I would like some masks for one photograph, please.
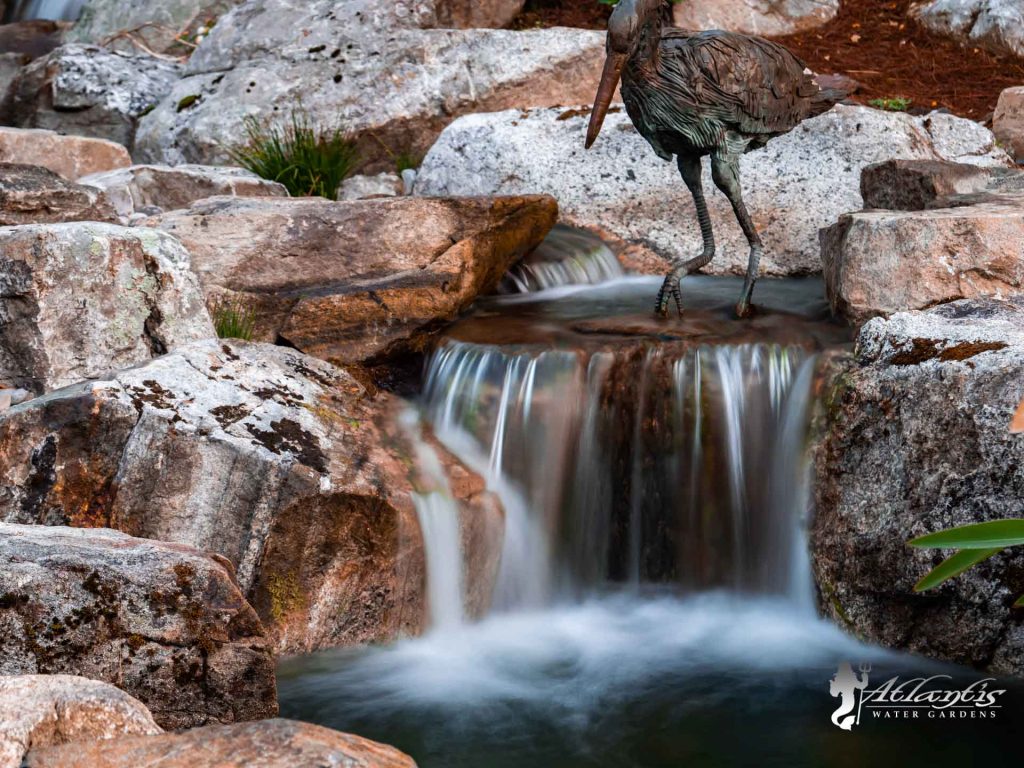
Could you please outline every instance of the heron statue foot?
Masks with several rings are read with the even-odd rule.
[[[674,300],[679,316],[683,316],[684,311],[683,308],[681,290],[681,283],[682,275],[678,275],[675,268],[667,274],[657,297],[656,304],[655,313],[658,317],[667,318],[670,298]]]

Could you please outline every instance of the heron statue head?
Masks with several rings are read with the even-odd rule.
[[[652,23],[671,21],[672,6],[670,0],[619,0],[609,19],[606,47],[606,60],[590,120],[585,147],[590,148],[599,134],[627,60],[636,52],[642,41],[644,31],[649,29]]]

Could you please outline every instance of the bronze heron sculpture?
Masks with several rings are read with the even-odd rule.
[[[683,307],[680,283],[682,278],[705,267],[716,255],[713,228],[701,185],[701,157],[710,154],[713,182],[727,196],[750,247],[747,275],[735,313],[742,318],[749,314],[763,246],[741,195],[739,157],[746,152],[764,146],[770,139],[789,132],[803,120],[825,112],[848,94],[840,88],[821,88],[799,59],[781,45],[761,38],[717,30],[696,32],[671,27],[672,5],[668,0],[620,0],[608,20],[607,57],[589,124],[585,147],[589,148],[598,136],[619,81],[626,110],[634,126],[664,161],[675,155],[680,173],[694,200],[704,248],[695,258],[674,260],[657,297],[656,313],[665,316],[672,296],[681,315]]]

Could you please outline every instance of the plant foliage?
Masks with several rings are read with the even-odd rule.
[[[208,307],[218,338],[238,339],[248,341],[252,340],[255,330],[258,317],[258,313],[253,305],[238,297],[221,296],[210,301]]]
[[[885,98],[877,98],[869,101],[869,105],[878,109],[902,112],[907,111],[913,103],[912,99],[904,97],[889,97]]]

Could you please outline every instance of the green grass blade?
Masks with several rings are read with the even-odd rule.
[[[934,568],[914,586],[914,592],[922,592],[936,587],[948,580],[957,576],[977,564],[1000,552],[1003,548],[994,548],[990,549],[973,549],[963,550],[951,556]]]
[[[1001,548],[1024,544],[1024,519],[1006,519],[958,527],[916,538],[908,542],[912,546],[922,548],[982,549]]]
[[[1013,607],[1017,608],[1024,607],[1024,595],[1023,595],[1014,603]]]

